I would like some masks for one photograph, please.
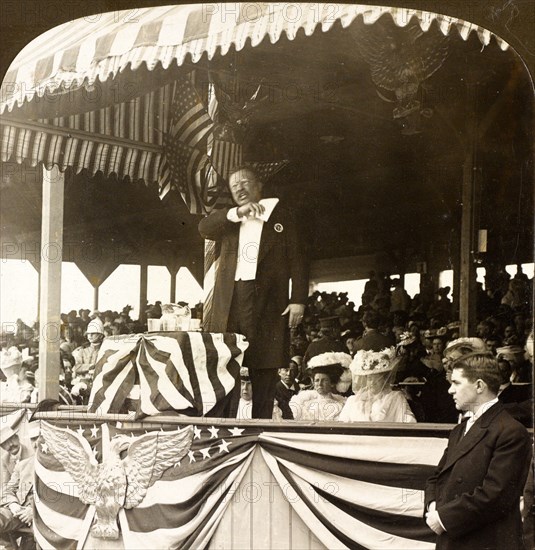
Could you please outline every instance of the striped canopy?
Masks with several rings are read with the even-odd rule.
[[[168,82],[148,84],[134,97],[121,97],[114,87],[114,78],[124,71],[135,71],[141,67],[154,73],[186,64],[195,64],[205,56],[210,61],[216,54],[225,55],[234,47],[237,52],[248,46],[255,47],[268,37],[271,43],[277,42],[283,34],[291,41],[301,32],[308,36],[317,31],[327,32],[338,22],[344,29],[359,17],[369,26],[388,13],[398,27],[403,27],[416,20],[424,32],[435,22],[442,33],[448,36],[454,28],[465,41],[474,30],[483,45],[488,45],[493,36],[504,51],[509,45],[486,29],[451,17],[417,10],[376,6],[308,3],[236,3],[204,4],[167,6],[119,11],[81,18],[51,29],[27,45],[15,59],[5,77],[0,91],[1,133],[1,160],[60,166],[61,171],[70,166],[77,172],[85,168],[92,174],[100,170],[106,175],[114,173],[120,178],[143,179],[147,184],[157,181],[162,149],[162,136],[167,131],[168,115],[171,104]],[[78,110],[66,112],[57,106],[69,104],[70,93]],[[98,97],[91,95],[97,87]],[[80,101],[88,93],[88,101]]]

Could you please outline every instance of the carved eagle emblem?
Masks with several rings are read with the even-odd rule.
[[[70,475],[78,486],[79,498],[83,503],[96,506],[96,521],[90,530],[94,537],[104,539],[117,539],[119,535],[117,516],[121,508],[134,508],[142,502],[148,490],[163,474],[166,470],[173,466],[189,451],[193,438],[193,426],[170,432],[156,431],[135,437],[120,435],[113,437],[109,444],[109,451],[101,464],[96,461],[88,441],[76,432],[66,428],[60,428],[42,420],[41,425],[41,434],[50,452]]]

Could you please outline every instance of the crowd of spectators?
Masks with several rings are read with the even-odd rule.
[[[451,291],[450,287],[439,288],[430,299],[417,295],[411,299],[399,278],[391,278],[387,275],[371,273],[362,297],[362,304],[358,309],[348,298],[347,293],[314,292],[308,299],[303,324],[293,331],[290,354],[293,358],[291,364],[298,365],[296,381],[300,388],[311,388],[313,384],[309,362],[315,356],[328,352],[345,352],[354,357],[361,351],[396,350],[396,364],[390,375],[390,385],[404,395],[416,420],[431,422],[456,422],[458,414],[448,393],[449,384],[444,366],[445,350],[459,338],[460,324],[449,295]],[[532,330],[531,303],[531,282],[519,267],[515,278],[495,277],[487,283],[487,291],[479,290],[477,300],[478,322],[472,340],[480,343],[480,351],[488,352],[498,359],[504,378],[501,398],[517,403],[526,401],[530,397],[533,368],[525,353],[526,342]],[[531,417],[527,402],[521,414],[523,422],[530,423]]]
[[[430,297],[423,292],[411,298],[405,290],[401,279],[382,274],[371,273],[365,286],[360,308],[349,300],[347,293],[314,292],[309,296],[302,325],[292,331],[289,365],[281,365],[279,395],[290,396],[279,407],[274,417],[295,418],[296,414],[288,406],[289,400],[301,391],[314,391],[314,373],[309,364],[313,358],[326,353],[344,353],[353,359],[359,351],[396,350],[396,367],[389,370],[388,386],[402,393],[410,407],[411,414],[417,421],[440,422],[455,422],[457,415],[447,391],[449,385],[444,368],[444,352],[450,342],[458,339],[460,326],[451,300],[449,287],[441,288]],[[477,300],[479,319],[474,336],[482,340],[486,349],[499,359],[504,372],[504,383],[512,383],[517,401],[528,399],[533,366],[525,359],[524,350],[527,337],[531,330],[531,282],[520,268],[515,278],[494,277],[485,290],[479,289]],[[127,305],[120,311],[93,311],[82,309],[61,315],[60,355],[61,359],[61,400],[66,404],[87,404],[93,373],[100,346],[104,338],[147,331],[147,320],[162,317],[162,303],[148,304],[139,320],[131,319],[132,306]],[[36,374],[38,367],[38,326],[30,327],[18,318],[15,331],[3,337],[2,352],[5,356],[0,376],[4,385],[1,400],[37,401]],[[337,383],[333,383],[332,395],[348,397],[354,394],[350,382],[342,393],[336,390]],[[202,317],[202,303],[192,307],[192,317]]]
[[[60,401],[66,405],[86,405],[89,397],[97,356],[103,340],[107,337],[118,337],[147,331],[147,319],[153,319],[162,317],[161,301],[154,304],[147,304],[144,315],[136,320],[131,318],[132,306],[126,305],[120,312],[110,310],[102,311],[85,309],[73,310],[67,313],[62,313],[58,339],[60,355]],[[37,381],[40,330],[37,322],[31,328],[20,319],[16,319],[15,330],[3,332],[1,341],[2,361],[0,368],[0,402],[35,403],[39,400]],[[193,318],[202,311],[202,304],[197,304],[192,310]]]

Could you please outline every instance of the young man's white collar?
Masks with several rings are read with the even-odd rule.
[[[496,396],[495,398],[482,404],[474,411],[472,415],[469,415],[469,419],[466,425],[465,434],[466,434],[478,418],[479,418],[488,410],[500,400]]]

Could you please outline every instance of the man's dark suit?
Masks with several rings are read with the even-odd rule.
[[[509,384],[498,396],[499,400],[503,403],[520,403],[529,399],[531,391],[531,385],[525,385]]]
[[[425,493],[425,510],[432,501],[436,501],[437,510],[446,531],[437,537],[437,550],[522,550],[522,527],[519,506],[519,501],[526,481],[531,455],[531,441],[526,429],[506,412],[502,404],[497,403],[484,413],[473,425],[467,434],[463,436],[466,422],[455,427],[450,434],[448,446],[433,476],[428,480]]]
[[[245,364],[250,369],[276,369],[287,365],[289,360],[289,340],[288,317],[281,315],[289,303],[305,304],[308,294],[308,261],[306,253],[306,247],[300,239],[295,217],[278,203],[271,214],[268,221],[263,224],[258,255],[256,277],[254,283],[255,294],[253,334],[246,334],[250,344],[245,356]],[[199,222],[199,231],[204,238],[214,240],[220,244],[220,254],[219,265],[216,276],[212,316],[204,326],[205,330],[216,332],[228,332],[229,318],[234,290],[238,251],[240,224],[231,222],[227,219],[228,208],[214,212]],[[289,282],[290,278],[292,282],[291,298],[289,296]]]
[[[282,413],[282,419],[294,419],[292,410],[289,405],[291,398],[299,392],[299,386],[294,382],[292,386],[289,388],[280,380],[276,385],[276,389],[275,398]]]

